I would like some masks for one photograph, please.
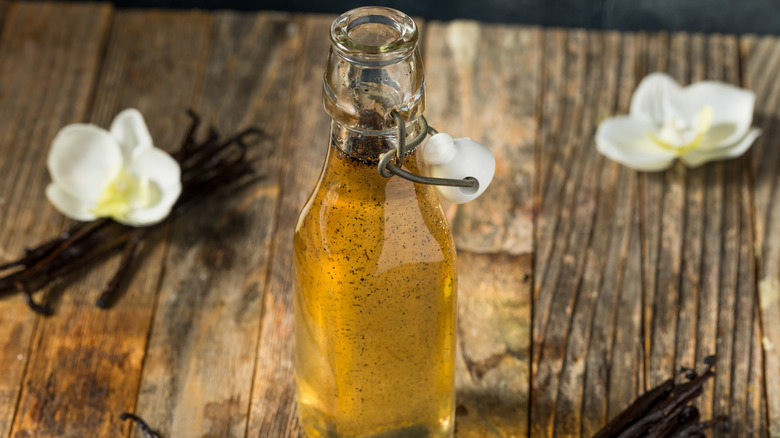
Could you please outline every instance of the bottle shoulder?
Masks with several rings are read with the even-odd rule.
[[[353,186],[340,179],[337,184],[324,177],[300,214],[295,233],[295,251],[313,258],[354,258],[368,264],[391,260],[391,264],[455,259],[455,247],[450,229],[435,192],[429,187],[417,187],[412,183],[396,178],[382,186],[365,187],[359,185]]]

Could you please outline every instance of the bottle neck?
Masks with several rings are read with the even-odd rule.
[[[380,159],[381,155],[396,148],[398,144],[398,131],[394,127],[382,130],[368,130],[356,129],[332,118],[331,125],[331,143],[351,158],[370,165],[376,166]],[[422,132],[423,124],[419,117],[406,124],[406,131],[407,135],[406,142],[410,142]],[[407,153],[414,153],[414,148]]]
[[[407,134],[412,138],[421,132],[420,117],[425,109],[425,83],[420,53],[417,47],[418,31],[413,19],[398,11],[382,7],[364,7],[347,12],[335,20],[331,28],[331,47],[323,84],[323,101],[325,109],[332,119],[331,140],[350,157],[363,161],[376,163],[382,154],[396,147],[398,142],[393,112],[399,112],[406,122]]]

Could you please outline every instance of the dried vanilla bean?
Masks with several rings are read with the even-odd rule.
[[[640,397],[599,431],[593,438],[650,438],[673,437],[695,437],[701,435],[703,431],[727,420],[721,417],[705,422],[700,422],[700,414],[697,408],[688,404],[700,395],[707,380],[714,376],[715,356],[709,356],[704,359],[707,368],[700,376],[694,369],[684,368],[680,371],[688,381],[676,385],[673,379],[669,379]]]
[[[120,413],[120,419],[124,421],[130,419],[134,421],[142,433],[145,438],[161,438],[161,436],[151,429],[145,421],[141,418],[133,414],[129,413]]]
[[[122,250],[122,258],[116,272],[104,289],[96,303],[100,308],[107,308],[113,303],[119,290],[129,277],[130,265],[140,243],[149,230],[160,225],[140,228],[126,226],[109,219],[100,219],[89,223],[81,223],[36,247],[27,249],[24,256],[16,260],[0,265],[0,296],[12,293],[23,293],[27,304],[34,312],[46,315],[50,310],[47,305],[35,302],[33,294],[55,281],[110,255],[118,250]],[[246,159],[247,144],[251,138],[264,135],[258,128],[249,128],[225,140],[221,140],[217,129],[211,128],[205,140],[199,142],[195,136],[201,120],[193,111],[187,111],[192,120],[180,148],[171,154],[180,163],[182,170],[182,192],[168,217],[161,224],[182,213],[208,196],[253,174],[253,169]]]

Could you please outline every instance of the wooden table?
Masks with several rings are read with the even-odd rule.
[[[482,198],[469,205],[447,208],[459,248],[460,286],[457,429],[459,437],[588,436],[650,386],[717,351],[717,376],[697,403],[705,418],[728,413],[732,432],[718,429],[713,436],[780,436],[780,54],[780,40],[771,37],[608,32],[451,22],[421,22],[429,95],[428,119],[439,129],[484,140],[499,160],[494,184]],[[121,108],[138,107],[145,115],[157,146],[175,148],[187,125],[184,109],[192,107],[225,132],[256,124],[269,135],[250,155],[264,180],[229,196],[216,197],[148,238],[121,300],[108,312],[95,307],[94,301],[118,264],[117,256],[44,292],[56,311],[52,317],[35,316],[18,295],[0,298],[0,437],[141,437],[118,413],[135,411],[166,437],[287,437],[301,434],[295,418],[292,374],[291,241],[294,221],[317,176],[326,150],[328,120],[320,104],[321,76],[327,52],[330,17],[273,13],[117,11],[106,5],[0,2],[0,261],[16,258],[27,246],[55,235],[70,224],[45,200],[47,150],[58,129],[71,122],[89,121],[106,127]],[[597,121],[626,111],[635,85],[647,72],[666,70],[683,83],[714,78],[757,91],[755,123],[765,132],[745,158],[689,170],[679,165],[666,172],[643,175],[597,155],[593,139]]]

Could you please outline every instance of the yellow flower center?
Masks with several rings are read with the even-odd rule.
[[[710,130],[713,117],[713,111],[711,106],[706,105],[698,112],[694,126],[687,126],[677,118],[669,117],[664,123],[658,135],[648,132],[647,134],[654,143],[666,150],[673,151],[677,156],[681,156],[692,150],[696,149],[700,147],[704,135]]]
[[[119,219],[125,219],[130,212],[136,209],[150,208],[161,200],[161,193],[159,187],[147,179],[142,179],[123,169],[117,175],[115,179],[109,182],[104,188],[94,208],[90,212],[101,217],[111,217]]]

